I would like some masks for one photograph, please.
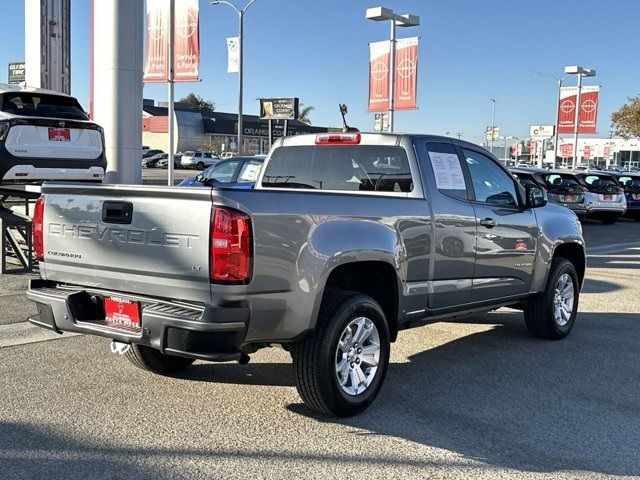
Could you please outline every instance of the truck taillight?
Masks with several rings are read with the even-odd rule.
[[[316,135],[315,143],[318,145],[355,145],[360,143],[361,139],[361,134],[356,132],[356,133],[349,132],[351,133],[321,133]]]
[[[35,258],[39,261],[44,260],[44,245],[43,241],[44,233],[44,223],[43,219],[45,202],[44,197],[39,197],[35,203],[34,213],[32,223],[32,235],[33,251]]]
[[[209,270],[210,280],[215,283],[238,284],[245,284],[249,282],[251,274],[252,246],[250,217],[243,213],[226,207],[213,207],[210,234],[210,261]]]

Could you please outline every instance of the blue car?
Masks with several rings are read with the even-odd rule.
[[[631,173],[620,173],[616,176],[618,181],[624,190],[627,202],[627,210],[625,214],[626,217],[640,221],[640,173],[629,172]]]
[[[264,157],[258,156],[249,156],[245,157],[234,157],[220,162],[204,170],[196,176],[187,178],[178,185],[181,186],[190,187],[205,186],[223,186],[227,188],[248,189],[252,189],[261,170],[264,161]]]

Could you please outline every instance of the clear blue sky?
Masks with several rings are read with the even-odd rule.
[[[609,135],[610,114],[629,97],[640,93],[640,35],[638,31],[640,0],[412,0],[386,0],[383,4],[400,13],[409,12],[420,16],[422,24],[419,28],[397,29],[401,36],[420,35],[418,86],[418,110],[396,113],[396,130],[428,133],[463,132],[465,138],[479,143],[491,117],[491,97],[496,98],[496,125],[502,126],[501,134],[527,137],[529,124],[553,124],[555,112],[556,85],[554,79],[534,77],[537,71],[561,76],[565,65],[576,64],[597,69],[597,77],[585,82],[602,85],[598,127],[599,135]],[[245,17],[245,113],[258,113],[258,96],[298,96],[303,103],[316,107],[310,118],[317,125],[340,125],[338,102],[349,105],[349,123],[364,130],[372,129],[374,116],[366,111],[367,95],[368,42],[388,39],[388,22],[371,22],[364,19],[365,8],[379,5],[373,0],[256,0]],[[237,111],[237,74],[226,74],[226,37],[237,34],[237,16],[226,5],[212,6],[205,0],[201,0],[201,83],[177,84],[177,98],[191,91],[215,102],[219,111]],[[88,0],[72,0],[72,92],[87,106],[88,88]],[[22,60],[24,53],[23,1],[0,0],[5,21],[0,32],[0,81],[6,81],[6,62]],[[158,85],[146,85],[144,97],[166,100],[166,87]],[[249,0],[231,0],[243,6]]]

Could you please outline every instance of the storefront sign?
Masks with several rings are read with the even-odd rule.
[[[299,106],[299,98],[260,98],[260,118],[274,120],[278,119],[289,120],[297,119]]]
[[[17,84],[21,83],[25,81],[25,62],[13,62],[8,64],[8,84]]]

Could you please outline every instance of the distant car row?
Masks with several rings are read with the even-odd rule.
[[[618,173],[589,170],[585,171],[551,170],[521,167],[509,169],[523,185],[536,185],[545,188],[550,201],[570,209],[581,219],[588,218],[598,219],[607,224],[614,224],[620,216],[625,216],[640,221],[640,173],[634,172]]]

